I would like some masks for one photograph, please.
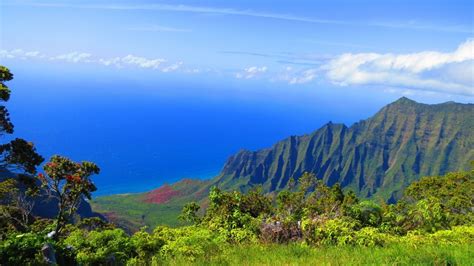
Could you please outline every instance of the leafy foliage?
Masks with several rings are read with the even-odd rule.
[[[91,193],[97,189],[90,179],[90,175],[98,174],[100,170],[94,163],[88,162],[76,163],[67,158],[55,155],[51,159],[43,168],[46,174],[39,173],[38,178],[42,182],[42,187],[48,192],[50,196],[55,197],[58,201],[58,209],[59,209],[56,221],[55,237],[57,237],[68,220],[76,211],[83,196],[89,199],[91,198]]]
[[[128,237],[123,230],[117,229],[109,229],[101,231],[92,231],[88,232],[84,230],[77,230],[72,232],[64,241],[65,244],[73,247],[77,250],[76,257],[78,263],[89,265],[92,264],[104,264],[109,263],[124,264],[128,259],[129,254],[131,254],[132,247]]]
[[[45,236],[40,234],[34,233],[25,233],[21,234],[15,233],[17,234],[11,234],[5,239],[4,239],[0,245],[0,255],[1,261],[7,265],[35,265],[41,264],[42,260],[39,250],[40,251],[43,245],[46,240]]]
[[[436,178],[441,179],[437,191],[445,192],[432,194],[428,197],[414,197],[419,193],[429,193],[433,185],[432,176],[410,185],[403,200],[396,204],[378,204],[368,201],[359,201],[351,191],[342,191],[339,186],[328,187],[311,175],[307,175],[295,183],[294,189],[284,191],[272,198],[256,189],[247,193],[223,191],[214,186],[209,193],[209,205],[203,213],[199,212],[200,206],[196,203],[190,203],[183,210],[183,217],[195,225],[173,228],[160,225],[150,232],[144,228],[130,236],[122,230],[96,219],[83,220],[77,224],[64,226],[61,237],[55,240],[44,236],[54,224],[36,223],[34,232],[26,234],[11,233],[2,243],[0,250],[2,261],[7,264],[21,262],[28,264],[42,264],[40,249],[44,243],[51,242],[57,252],[57,261],[90,265],[151,265],[173,263],[183,264],[193,262],[197,263],[224,262],[231,259],[230,255],[241,247],[251,247],[262,251],[271,244],[287,243],[292,256],[315,256],[313,250],[337,247],[343,253],[350,249],[359,250],[369,246],[375,253],[379,247],[383,255],[390,250],[399,255],[402,250],[412,250],[421,246],[428,247],[434,245],[465,249],[474,243],[474,227],[472,223],[472,200],[456,201],[455,207],[448,207],[450,190],[459,191],[461,198],[471,196],[466,188],[472,185],[473,173],[459,172]],[[466,258],[459,254],[448,258],[445,252],[435,259],[444,262]],[[50,166],[48,176],[62,176],[59,166]],[[430,252],[431,256],[447,249],[440,248]],[[418,257],[417,251],[410,251],[411,256]],[[22,255],[15,257],[10,256],[17,253]],[[427,255],[426,260],[434,258]],[[361,258],[360,263],[368,261]]]
[[[192,202],[184,205],[182,212],[182,213],[178,218],[184,221],[190,222],[194,224],[198,223],[200,222],[200,218],[198,217],[197,212],[199,211],[200,207],[196,202]]]
[[[37,184],[32,176],[36,173],[36,167],[42,163],[44,159],[37,153],[33,144],[20,138],[16,138],[7,143],[0,144],[0,171],[2,174],[0,181],[0,239],[4,237],[6,233],[12,230],[28,231],[29,224],[33,219],[31,213],[33,206],[31,197],[38,189]],[[10,98],[11,91],[5,83],[13,79],[13,75],[8,68],[0,65],[0,137],[4,137],[5,134],[12,134],[14,127],[10,119],[8,110],[4,105]]]

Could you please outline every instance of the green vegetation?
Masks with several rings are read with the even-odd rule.
[[[471,265],[474,256],[473,245],[433,245],[411,246],[400,244],[396,244],[385,247],[370,247],[350,246],[336,247],[332,246],[315,248],[304,245],[291,244],[289,245],[263,245],[233,246],[217,256],[210,257],[199,257],[192,263],[196,265]],[[163,265],[186,265],[190,263],[188,259],[181,257],[165,260]]]
[[[159,225],[166,225],[174,227],[185,224],[178,219],[178,217],[183,207],[187,203],[194,201],[199,201],[205,205],[205,201],[200,201],[208,194],[207,187],[208,182],[199,180],[185,179],[172,185],[166,185],[156,190],[147,193],[133,194],[121,194],[97,197],[90,203],[94,210],[105,215],[110,220],[129,231],[136,231],[145,226],[149,228],[153,228]]]
[[[99,168],[92,162],[76,163],[65,157],[54,156],[43,167],[44,173],[37,174],[36,168],[44,159],[36,153],[33,145],[21,139],[2,145],[1,170],[9,175],[0,182],[1,209],[0,232],[0,265],[173,265],[180,264],[225,265],[240,264],[263,265],[314,264],[403,264],[472,265],[474,260],[474,169],[469,172],[452,172],[442,176],[428,176],[410,184],[396,203],[391,203],[363,200],[354,192],[336,183],[328,187],[328,180],[307,172],[289,178],[284,186],[270,194],[263,185],[239,190],[229,190],[224,180],[201,182],[188,180],[141,195],[138,202],[135,194],[109,198],[111,202],[128,208],[127,215],[134,217],[136,223],[122,224],[119,216],[115,217],[118,225],[130,228],[157,221],[143,216],[143,212],[154,212],[164,217],[160,221],[172,220],[179,207],[184,206],[179,217],[183,224],[177,227],[159,226],[152,228],[144,227],[132,234],[100,218],[82,218],[77,215],[78,207],[96,188],[90,177],[99,173]],[[55,218],[49,219],[31,215],[32,202],[38,195],[45,193],[58,204]],[[8,100],[10,91],[3,83],[13,78],[7,69],[0,66],[0,99]],[[4,132],[11,133],[12,127],[7,113],[0,113]],[[107,201],[108,197],[101,197],[101,201]]]
[[[329,123],[311,134],[291,137],[281,141],[269,148],[256,151],[241,151],[229,158],[218,176],[199,185],[200,187],[177,195],[169,201],[155,202],[157,206],[142,203],[144,194],[126,195],[115,195],[96,198],[93,204],[95,210],[108,212],[120,218],[123,224],[129,223],[152,227],[165,224],[175,226],[180,209],[189,201],[197,201],[202,208],[207,205],[206,196],[212,186],[217,186],[223,190],[246,192],[256,186],[261,186],[264,193],[277,193],[292,186],[290,180],[297,180],[305,172],[313,173],[325,183],[331,186],[339,182],[344,191],[352,190],[361,198],[394,203],[402,197],[404,189],[410,184],[424,176],[432,176],[443,175],[451,171],[468,170],[470,161],[474,159],[474,104],[462,104],[451,102],[433,105],[421,104],[405,98],[401,99],[384,107],[371,118],[358,122],[350,127],[340,124]],[[131,206],[137,206],[134,215],[129,214]],[[140,216],[145,216],[145,221],[141,220]]]
[[[243,150],[231,157],[226,163],[220,175],[214,180],[215,184],[226,190],[238,190],[245,191],[256,185],[261,185],[265,192],[278,191],[287,187],[291,178],[297,179],[304,172],[313,173],[329,185],[340,183],[344,189],[351,189],[359,196],[365,198],[380,198],[394,201],[399,199],[407,185],[424,176],[441,175],[451,171],[468,170],[470,161],[474,160],[474,104],[462,104],[451,102],[433,105],[423,104],[402,97],[397,101],[386,106],[373,116],[348,127],[342,124],[329,123],[311,134],[291,137],[281,141],[269,148],[256,151]]]
[[[144,195],[130,194],[122,194],[120,195],[113,195],[100,197],[91,201],[91,205],[94,211],[105,214],[108,219],[128,230],[135,231],[146,225],[147,227],[153,228],[158,225],[164,225],[175,226],[180,225],[179,221],[177,218],[185,202],[181,202],[162,204],[148,203],[143,201],[142,196]]]
[[[33,206],[27,197],[39,193],[35,184],[35,179],[31,177],[36,173],[36,167],[45,160],[37,153],[33,143],[17,138],[9,142],[0,145],[0,235],[9,230],[25,230],[31,221],[31,213]],[[9,100],[11,91],[5,83],[13,79],[13,75],[8,68],[0,65],[0,138],[13,133],[14,126],[10,119],[8,110],[4,104]]]
[[[343,192],[339,185],[328,187],[313,175],[306,172],[292,188],[281,192],[275,197],[264,194],[259,187],[246,193],[234,191],[228,193],[213,186],[208,197],[209,205],[204,212],[200,212],[200,205],[188,202],[182,212],[181,219],[194,224],[173,228],[161,225],[151,230],[143,229],[131,235],[120,229],[99,219],[85,219],[65,226],[59,239],[46,238],[46,233],[55,227],[55,223],[45,221],[32,224],[29,232],[11,232],[4,236],[0,249],[0,256],[5,265],[24,263],[39,264],[44,260],[39,250],[48,242],[56,251],[56,261],[61,264],[102,265],[140,265],[185,264],[220,265],[224,264],[279,265],[315,263],[323,264],[402,264],[471,265],[473,261],[474,233],[474,170],[470,172],[456,172],[436,177],[426,177],[408,187],[402,199],[396,204],[378,204],[368,201],[361,201],[351,192]]]
[[[47,194],[57,199],[58,203],[58,214],[55,222],[54,237],[57,240],[62,232],[63,227],[67,224],[67,222],[77,210],[80,203],[83,197],[91,199],[91,193],[97,189],[91,180],[90,176],[99,173],[99,168],[94,163],[88,162],[76,163],[67,158],[55,155],[44,167],[45,174],[39,173],[38,178]]]

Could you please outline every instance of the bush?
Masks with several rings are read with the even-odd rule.
[[[112,230],[94,231],[88,232],[81,230],[73,231],[64,241],[65,244],[71,246],[74,250],[76,254],[76,259],[78,263],[87,265],[94,264],[124,264],[132,254],[132,246],[129,238],[122,229],[114,229]]]
[[[159,227],[154,230],[153,235],[154,238],[161,239],[164,243],[161,249],[160,253],[164,258],[175,257],[182,257],[192,261],[197,257],[205,256],[209,256],[218,252],[221,251],[221,248],[225,243],[218,235],[211,230],[195,226],[189,226],[175,229],[166,227]]]
[[[380,206],[371,201],[363,201],[353,207],[355,212],[357,216],[353,218],[357,218],[360,222],[363,227],[367,226],[376,227],[380,225],[382,221],[383,215],[382,210]]]
[[[0,256],[2,264],[9,265],[35,265],[42,264],[43,260],[42,261],[41,249],[46,241],[45,237],[42,235],[34,233],[26,233],[24,234],[12,234],[0,244]]]
[[[451,229],[447,230],[441,230],[431,234],[427,234],[422,231],[413,231],[409,232],[406,236],[398,238],[397,241],[414,246],[430,244],[443,245],[474,244],[474,226],[456,226]]]
[[[130,240],[134,250],[137,255],[137,263],[150,261],[157,253],[158,255],[165,242],[165,240],[153,234],[150,234],[143,230],[141,230],[133,235]]]
[[[434,243],[451,244],[470,244],[474,243],[474,226],[456,226],[449,230],[441,230],[429,235],[430,242]]]
[[[393,241],[393,237],[387,234],[383,233],[382,234],[378,228],[370,227],[365,227],[358,231],[356,231],[354,236],[355,238],[355,244],[359,246],[373,247],[378,246],[384,246],[389,243]]]
[[[302,227],[304,232],[306,242],[309,244],[324,245],[338,245],[355,244],[355,233],[356,229],[360,226],[359,222],[353,219],[345,218],[326,219],[321,217],[317,220],[307,220],[303,221]]]

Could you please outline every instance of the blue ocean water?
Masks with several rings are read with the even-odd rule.
[[[14,92],[8,105],[16,130],[14,135],[33,141],[42,155],[47,158],[54,154],[66,155],[75,160],[87,160],[95,162],[101,167],[101,173],[93,178],[98,188],[97,195],[146,191],[157,187],[164,183],[171,183],[184,177],[207,178],[217,175],[227,158],[242,148],[253,150],[270,146],[275,142],[291,135],[298,135],[311,132],[330,120],[349,124],[374,113],[383,103],[365,105],[352,99],[331,101],[331,96],[315,96],[311,93],[292,91],[283,94],[276,85],[263,86],[239,84],[231,84],[218,80],[213,83],[198,80],[184,81],[177,78],[163,79],[133,79],[108,73],[81,75],[74,73],[57,73],[49,71],[25,71],[17,67],[15,80],[9,83]],[[351,104],[358,107],[351,112],[346,111]]]

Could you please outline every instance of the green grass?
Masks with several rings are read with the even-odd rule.
[[[417,247],[402,245],[393,245],[386,247],[375,248],[346,246],[342,247],[322,247],[316,248],[293,244],[294,245],[246,246],[234,246],[222,253],[212,257],[202,257],[193,262],[194,265],[474,265],[474,245],[426,245]],[[176,258],[162,263],[166,265],[189,265],[190,261],[186,258]]]
[[[142,200],[147,193],[118,194],[106,196],[101,196],[96,198],[90,202],[93,211],[101,213],[112,213],[116,219],[112,219],[112,221],[128,231],[135,231],[146,225],[150,230],[159,225],[165,225],[173,227],[187,225],[179,221],[178,218],[185,204],[192,201],[200,201],[207,196],[207,181],[192,179],[184,179],[171,185],[172,189],[179,193],[180,196],[170,199],[168,202],[159,204],[153,203],[148,203]],[[198,192],[203,189],[203,193]]]
[[[115,195],[99,197],[90,202],[93,210],[100,213],[113,213],[117,219],[113,219],[114,222],[128,229],[137,230],[144,226],[150,228],[154,228],[159,225],[177,226],[182,225],[177,218],[181,211],[183,204],[178,202],[179,203],[156,204],[142,202],[140,194],[124,194],[120,195]]]

